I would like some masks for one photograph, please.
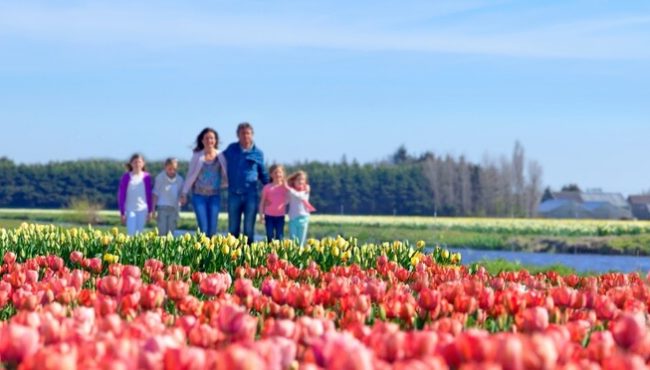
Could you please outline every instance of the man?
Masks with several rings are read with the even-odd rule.
[[[270,181],[268,172],[264,163],[263,152],[253,143],[253,128],[250,123],[245,122],[238,125],[237,130],[238,142],[230,144],[223,153],[227,160],[228,190],[228,216],[229,232],[237,238],[240,234],[242,213],[244,224],[244,232],[250,244],[254,241],[254,229],[259,200],[258,183],[266,184]]]

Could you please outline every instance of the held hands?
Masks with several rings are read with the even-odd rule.
[[[183,194],[183,195],[180,196],[180,205],[183,206],[187,203],[187,196]]]
[[[126,217],[125,215],[121,215],[120,217],[122,225],[126,225]]]
[[[264,224],[265,222],[265,217],[263,213],[261,211],[259,214],[259,220],[258,218],[259,223]]]

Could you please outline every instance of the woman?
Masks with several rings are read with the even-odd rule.
[[[220,204],[220,190],[227,186],[226,162],[224,156],[217,151],[219,138],[217,132],[209,127],[202,130],[196,138],[196,144],[181,195],[181,204],[185,204],[187,200],[187,194],[192,190],[192,204],[196,215],[199,231],[210,237],[216,234]]]

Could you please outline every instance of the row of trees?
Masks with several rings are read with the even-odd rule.
[[[443,208],[436,210],[442,214],[461,215],[482,215],[520,217],[534,217],[541,196],[543,171],[541,165],[535,160],[526,161],[524,147],[516,141],[511,158],[503,156],[497,160],[486,155],[480,165],[470,163],[462,156],[457,159],[450,156],[439,157],[429,152],[423,160],[424,173],[428,180],[433,194],[433,202]]]
[[[525,162],[523,147],[517,142],[511,159],[502,158],[498,161],[487,158],[480,164],[468,162],[464,157],[455,158],[449,155],[440,157],[428,152],[415,158],[402,146],[385,161],[369,164],[350,163],[344,159],[337,163],[305,162],[287,166],[288,173],[299,168],[308,172],[312,189],[312,202],[322,214],[381,214],[463,216],[532,216],[541,195],[541,167],[535,161]],[[85,160],[39,164],[16,164],[8,158],[0,158],[0,207],[29,208],[66,208],[73,199],[87,199],[108,208],[116,208],[116,193],[119,179],[124,170],[124,163],[112,160]],[[163,163],[148,161],[149,170],[153,175],[162,170]],[[187,173],[187,162],[179,162],[179,173]]]

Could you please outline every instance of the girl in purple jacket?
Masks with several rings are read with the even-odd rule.
[[[151,219],[153,214],[152,191],[152,184],[150,175],[146,170],[143,156],[139,154],[133,154],[126,166],[128,170],[121,178],[118,191],[118,205],[120,212],[122,224],[126,225],[128,235],[134,235],[143,231],[146,223]]]

